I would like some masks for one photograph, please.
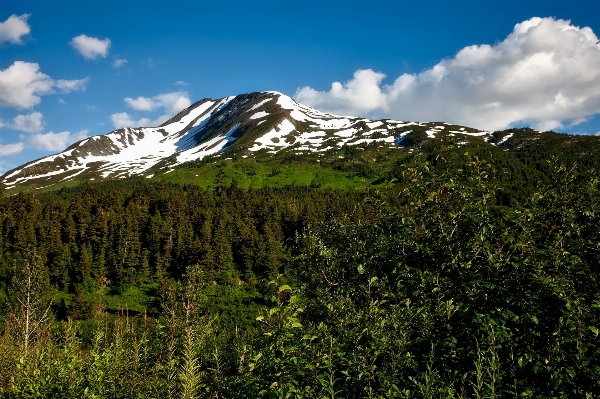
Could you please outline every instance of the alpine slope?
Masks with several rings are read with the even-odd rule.
[[[205,99],[195,103],[158,127],[121,128],[104,135],[90,137],[73,144],[60,153],[33,161],[9,171],[0,178],[0,182],[6,190],[21,185],[35,184],[36,188],[74,179],[96,180],[134,176],[151,176],[154,170],[172,168],[183,163],[225,153],[248,157],[263,153],[274,154],[283,151],[326,151],[348,145],[355,145],[379,142],[386,145],[400,145],[405,135],[415,127],[426,129],[428,136],[432,137],[445,129],[447,133],[462,133],[480,136],[489,134],[473,129],[456,127],[454,132],[449,124],[408,122],[387,119],[373,120],[356,117],[331,115],[298,103],[282,93],[272,91],[244,94],[217,99]]]

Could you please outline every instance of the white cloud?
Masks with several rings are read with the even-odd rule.
[[[114,127],[116,128],[133,127],[146,127],[150,125],[151,121],[149,118],[145,118],[135,119],[126,112],[122,112],[120,113],[116,113],[111,115],[110,117]]]
[[[112,123],[115,128],[134,127],[148,127],[157,126],[161,124],[170,118],[170,115],[165,114],[158,117],[157,119],[153,120],[152,119],[143,117],[138,119],[132,116],[126,112],[112,114],[110,117]]]
[[[136,98],[125,98],[124,100],[129,107],[136,111],[151,112],[162,108],[163,114],[154,120],[146,117],[138,118],[132,116],[126,112],[116,113],[111,115],[111,121],[116,128],[129,127],[156,126],[164,122],[174,115],[191,105],[191,101],[187,92],[172,92],[158,95],[150,98],[148,97],[139,96]]]
[[[165,109],[166,113],[173,115],[177,113],[190,106],[191,102],[187,93],[185,92],[173,92],[163,94],[153,97],[154,100],[160,102],[161,106]]]
[[[181,86],[189,86],[190,84],[190,83],[183,81],[179,80],[181,81],[177,81],[173,83],[176,85]]]
[[[27,144],[31,145],[38,150],[57,151],[61,151],[71,144],[87,137],[88,130],[82,130],[75,133],[71,133],[68,131],[58,133],[50,132],[43,134],[36,134],[27,137]]]
[[[74,80],[70,80],[60,79],[56,82],[49,76],[40,71],[39,64],[21,61],[15,61],[12,65],[5,69],[0,71],[0,106],[8,106],[19,109],[29,108],[41,102],[41,96],[52,94],[55,87],[65,94],[75,90],[84,91],[89,78]],[[61,102],[61,98],[57,101]]]
[[[358,70],[347,84],[334,82],[330,91],[317,91],[309,87],[300,88],[294,96],[298,101],[327,112],[420,121],[444,121],[491,130],[503,129],[518,123],[529,124],[538,129],[544,130],[576,125],[600,113],[600,45],[597,37],[589,27],[582,28],[571,25],[570,21],[551,18],[533,18],[516,25],[504,41],[493,45],[476,45],[463,48],[454,57],[442,60],[432,68],[417,74],[403,74],[390,85],[381,85],[384,75],[370,70]]]
[[[112,65],[114,68],[118,68],[124,65],[128,62],[127,59],[115,59],[117,60],[113,61]]]
[[[9,126],[13,129],[29,133],[35,133],[39,132],[43,130],[42,114],[39,112],[35,112],[25,115],[18,115],[13,119],[13,123]]]
[[[97,107],[96,105],[87,105],[85,106],[86,110],[91,111],[96,111]]]
[[[16,108],[28,108],[38,104],[41,100],[40,96],[49,94],[53,92],[54,81],[47,75],[39,71],[39,65],[36,63],[32,63],[21,61],[15,61],[8,69],[0,70],[0,105],[9,106]]]
[[[150,98],[140,96],[135,99],[129,97],[124,99],[128,106],[133,109],[139,111],[152,111],[156,109],[161,106],[160,102],[154,100]]]
[[[25,115],[20,114],[13,118],[12,122],[10,123],[0,120],[0,128],[4,128],[4,127],[13,129],[28,133],[36,133],[42,131],[44,124],[42,120],[43,116],[41,112],[32,112],[32,113]]]
[[[30,14],[23,14],[19,16],[13,14],[5,21],[0,23],[0,44],[4,42],[10,42],[14,44],[23,44],[22,37],[30,33],[30,27],[26,20],[29,18]]]
[[[9,144],[4,145],[0,144],[0,156],[4,156],[17,154],[21,152],[24,148],[24,143],[20,142],[17,143]]]
[[[70,43],[85,59],[89,59],[94,60],[100,56],[104,58],[107,56],[109,48],[111,43],[110,39],[106,38],[102,40],[94,37],[90,37],[84,34],[82,34],[73,38]]]
[[[129,107],[137,111],[153,111],[159,108],[164,108],[167,113],[172,114],[178,113],[183,109],[188,107],[191,103],[188,94],[185,92],[172,92],[155,96],[151,98],[139,96],[135,99],[129,97],[124,99]]]
[[[65,99],[59,98],[57,101],[61,104],[65,105],[67,103],[63,100]]]
[[[367,115],[370,111],[386,107],[386,103],[387,97],[380,87],[381,81],[385,78],[384,74],[375,72],[371,70],[359,70],[354,73],[354,78],[344,85],[338,82],[333,83],[331,89],[328,93],[318,92],[309,87],[305,87],[299,90],[296,95],[300,102],[336,114],[357,115]]]
[[[72,91],[85,91],[89,78],[85,78],[83,79],[75,80],[71,80],[59,79],[56,83],[56,87],[64,93],[68,93]]]

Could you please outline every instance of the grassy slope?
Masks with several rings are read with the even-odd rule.
[[[318,164],[302,165],[286,165],[282,167],[273,163],[262,163],[245,160],[234,162],[230,160],[214,164],[210,164],[200,168],[189,168],[181,169],[153,178],[157,180],[187,184],[196,184],[203,187],[217,186],[219,179],[228,186],[234,178],[240,187],[245,188],[280,187],[294,184],[300,186],[316,186],[322,188],[363,188],[371,185],[375,179],[368,179],[355,176],[350,173],[339,171],[326,167],[322,167]],[[218,176],[222,170],[222,177]]]
[[[557,156],[568,164],[576,162],[588,168],[597,166],[597,157],[592,156],[600,151],[600,141],[596,137],[582,136],[571,136],[553,133],[545,134],[542,141],[539,134],[527,129],[513,129],[495,133],[490,141],[495,142],[510,133],[517,133],[518,137],[498,147],[483,142],[481,138],[457,134],[447,135],[446,131],[434,139],[429,138],[423,127],[408,135],[403,143],[408,147],[391,146],[379,144],[353,146],[321,153],[299,153],[292,149],[275,154],[260,151],[252,154],[252,158],[245,158],[230,151],[204,160],[189,162],[170,171],[148,171],[155,174],[148,180],[185,184],[194,184],[204,187],[212,187],[222,184],[229,185],[234,178],[241,188],[283,187],[287,185],[310,186],[317,188],[351,188],[382,187],[389,183],[385,179],[393,169],[398,160],[420,150],[429,153],[443,142],[463,151],[469,150],[463,145],[468,143],[487,153],[502,154],[502,159],[521,164],[526,168],[543,170],[550,156]],[[75,186],[83,181],[89,181],[90,176],[79,175],[76,180],[64,182],[44,182],[44,187],[40,188],[36,185],[23,186],[4,191],[3,195],[14,195],[21,191],[37,191],[42,192]]]
[[[383,186],[376,176],[365,177],[349,170],[336,170],[332,162],[344,160],[343,156],[333,151],[319,156],[312,153],[302,154],[287,153],[274,155],[261,153],[257,158],[233,158],[187,164],[169,172],[157,174],[148,180],[161,181],[183,184],[194,184],[204,187],[212,187],[222,184],[229,185],[234,178],[241,188],[281,187],[289,185],[308,186],[319,188],[359,188]],[[382,173],[391,170],[393,164],[399,157],[408,154],[408,150],[400,147],[380,147],[370,146],[360,150],[360,156],[350,161],[345,162],[346,166],[361,163],[367,163]],[[60,182],[36,190],[43,192],[75,186],[84,180],[75,180],[66,182]],[[27,186],[23,186],[4,191],[4,195],[14,195],[22,191],[27,192],[37,188]]]

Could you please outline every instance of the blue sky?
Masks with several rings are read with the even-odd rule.
[[[600,31],[600,6],[596,0],[544,1],[372,1],[147,1],[20,1],[2,0],[0,15],[0,174],[30,160],[61,151],[67,145],[86,136],[108,133],[118,127],[156,124],[194,101],[255,91],[277,90],[324,111],[356,115],[418,121],[445,121],[491,130],[512,126],[526,126],[580,134],[600,133],[600,47],[596,42]]]

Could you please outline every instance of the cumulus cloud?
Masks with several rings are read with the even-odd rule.
[[[70,43],[85,59],[95,60],[99,57],[106,58],[111,43],[110,39],[106,38],[101,40],[97,38],[88,36],[84,34],[82,34],[73,38]]]
[[[29,133],[35,133],[39,132],[43,130],[42,114],[39,112],[35,112],[25,115],[17,115],[13,120],[12,124],[8,125],[13,129]]]
[[[161,104],[162,107],[166,110],[167,114],[173,115],[177,113],[190,106],[191,102],[187,93],[183,92],[173,92],[159,95],[155,97]]]
[[[29,108],[40,103],[42,96],[54,93],[54,87],[58,88],[61,92],[66,93],[76,90],[85,91],[86,85],[89,79],[71,80],[60,79],[56,81],[49,76],[41,72],[39,64],[21,61],[15,61],[12,65],[5,69],[0,71],[0,106],[8,106],[19,109]]]
[[[110,118],[112,123],[115,128],[134,127],[147,127],[153,125],[152,120],[148,118],[141,118],[137,119],[133,117],[126,112],[119,113],[111,114]],[[161,123],[154,123],[154,125]]]
[[[129,107],[137,111],[153,111],[159,108],[164,108],[167,113],[174,114],[191,105],[191,102],[187,93],[185,92],[173,92],[169,93],[161,94],[151,98],[139,96],[135,99],[129,97],[124,99]]]
[[[381,84],[386,75],[370,70],[358,70],[346,84],[334,82],[329,91],[317,91],[310,87],[300,88],[294,96],[298,101],[327,112],[409,120],[444,121],[491,130],[503,129],[515,124],[529,124],[540,130],[556,129],[581,123],[600,113],[600,45],[597,37],[589,27],[580,28],[565,20],[536,17],[518,24],[503,42],[492,45],[482,44],[463,48],[454,57],[442,60],[432,68],[417,74],[402,74],[390,85]]]
[[[156,109],[161,105],[159,102],[147,97],[140,96],[135,99],[129,97],[124,99],[128,106],[133,109],[139,111],[152,111]]]
[[[6,69],[0,71],[0,105],[9,106],[16,108],[28,108],[39,103],[42,100],[40,96],[49,94],[53,92],[54,81],[47,75],[39,71],[39,65],[36,63],[32,63],[20,61],[16,61]]]
[[[61,151],[71,144],[87,137],[88,130],[81,130],[81,131],[74,133],[67,131],[57,133],[51,132],[53,131],[43,134],[35,134],[27,137],[27,144],[30,145],[39,150],[56,151]]]
[[[162,115],[153,120],[147,117],[137,118],[126,112],[116,113],[111,115],[111,121],[116,128],[148,126],[155,126],[164,122],[177,113],[191,105],[191,101],[187,92],[172,92],[158,95],[150,98],[141,96],[134,98],[129,97],[124,99],[125,103],[132,109],[136,111],[149,112],[158,110],[162,110]]]
[[[13,14],[5,21],[0,23],[0,44],[6,42],[10,42],[14,44],[23,44],[22,37],[29,34],[31,30],[27,20],[31,14],[23,14],[19,16]]]
[[[75,80],[71,80],[59,79],[56,83],[56,87],[64,93],[68,93],[72,91],[85,91],[89,78],[85,78],[83,79]]]
[[[24,148],[24,143],[20,142],[17,143],[7,144],[4,145],[0,144],[0,156],[4,156],[17,154],[21,153]]]
[[[374,110],[386,109],[387,95],[381,87],[381,83],[386,75],[370,70],[359,70],[354,73],[354,78],[343,85],[338,82],[333,82],[330,92],[319,92],[309,87],[305,87],[299,90],[296,94],[296,98],[301,102],[335,114],[358,115],[365,115]]]
[[[118,68],[124,65],[128,62],[127,59],[115,59],[117,60],[113,61],[112,65],[114,68]]]
[[[43,128],[44,123],[42,121],[43,115],[39,112],[32,112],[32,113],[25,115],[20,114],[13,118],[12,122],[7,122],[0,119],[0,129],[5,127],[29,133],[33,133],[40,132]]]

